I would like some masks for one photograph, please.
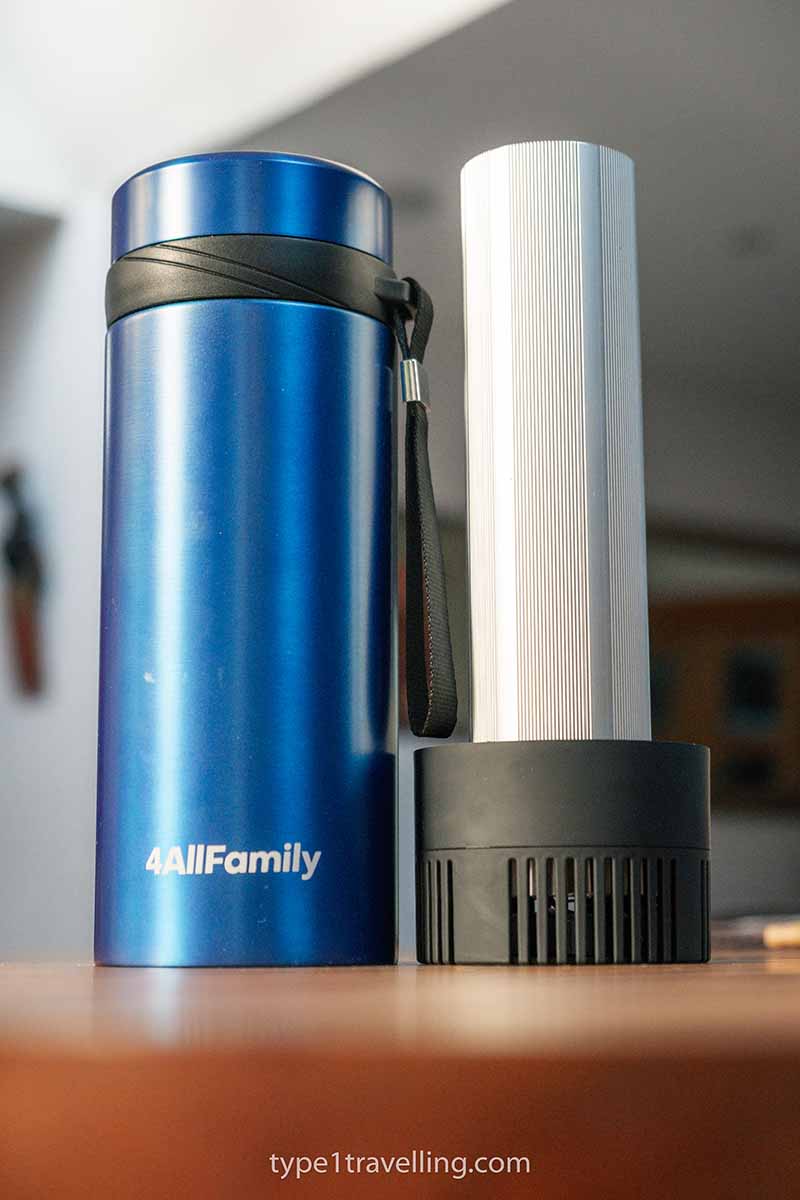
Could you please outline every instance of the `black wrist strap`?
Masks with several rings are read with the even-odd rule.
[[[406,667],[409,722],[413,733],[419,737],[447,738],[453,731],[457,718],[457,695],[450,630],[444,564],[430,468],[428,444],[428,396],[427,379],[422,363],[433,320],[433,306],[429,295],[414,279],[401,281],[409,286],[408,302],[396,302],[394,324],[401,355],[400,368],[401,391],[406,414],[405,455],[406,503]],[[409,342],[405,324],[412,312],[414,321]]]

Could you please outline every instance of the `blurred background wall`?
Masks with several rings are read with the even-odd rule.
[[[0,657],[0,957],[89,958],[91,943],[102,397],[102,305],[111,189],[129,172],[160,158],[209,148],[287,149],[347,161],[380,179],[395,199],[397,268],[422,277],[438,304],[429,361],[434,390],[433,464],[463,647],[463,365],[458,174],[467,158],[498,143],[534,138],[575,138],[605,143],[631,154],[637,165],[648,513],[651,521],[651,597],[656,605],[733,596],[790,605],[800,592],[800,508],[797,305],[800,187],[795,155],[800,25],[794,4],[777,2],[624,0],[406,5],[402,14],[384,3],[296,4],[292,9],[237,0],[221,14],[205,0],[191,7],[116,2],[109,5],[14,4],[0,86],[0,262],[0,462],[23,466],[45,558],[44,635],[46,689],[40,698],[20,698]],[[736,792],[721,775],[714,825],[713,903],[717,912],[800,907],[800,792],[773,784]],[[409,745],[405,741],[401,766],[403,947],[411,946]]]

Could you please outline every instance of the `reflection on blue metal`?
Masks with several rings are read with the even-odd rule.
[[[390,262],[392,249],[391,208],[387,194],[368,176],[330,162],[296,155],[241,152],[192,156],[152,166],[127,181],[114,196],[112,219],[112,261],[139,247],[165,241],[207,235],[262,233],[310,238],[349,246]]]

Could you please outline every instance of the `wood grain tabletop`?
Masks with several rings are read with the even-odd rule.
[[[107,1197],[394,1196],[687,1197],[800,1197],[800,951],[768,951],[718,943],[713,963],[703,966],[212,970],[114,969],[77,965],[7,965],[0,967],[0,1197]]]

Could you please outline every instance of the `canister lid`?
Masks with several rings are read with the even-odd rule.
[[[125,182],[114,194],[112,209],[112,262],[135,249],[161,242],[213,235],[266,234],[313,239],[351,247],[390,263],[392,253],[391,206],[388,196],[374,180],[359,171],[327,160],[283,153],[232,152],[181,157],[148,167]]]
[[[709,849],[709,750],[703,745],[673,742],[598,739],[452,744],[418,750],[414,754],[417,831],[420,847],[428,850],[458,847],[509,847],[525,845],[679,847]]]

